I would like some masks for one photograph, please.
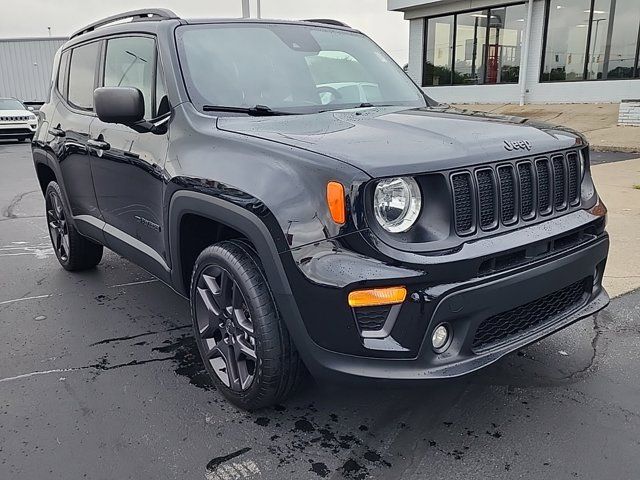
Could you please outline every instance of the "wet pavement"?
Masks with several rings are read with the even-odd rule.
[[[640,464],[640,291],[617,298],[597,319],[587,319],[484,370],[457,380],[397,388],[381,385],[368,388],[310,382],[298,395],[283,405],[249,415],[227,404],[205,375],[190,331],[187,302],[141,269],[108,251],[97,269],[75,275],[60,268],[49,245],[42,200],[27,144],[1,143],[0,148],[0,442],[0,479],[270,479],[386,479],[461,478],[638,479]]]

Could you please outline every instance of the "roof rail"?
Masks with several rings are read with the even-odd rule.
[[[92,23],[73,33],[70,38],[74,38],[81,35],[92,31],[100,27],[123,20],[129,19],[133,22],[138,21],[175,19],[179,18],[173,11],[161,8],[154,9],[143,9],[125,12],[123,13],[114,15]]]
[[[315,23],[326,24],[335,26],[339,26],[348,28],[352,28],[349,25],[343,22],[337,20],[331,19],[305,19],[301,21]]]

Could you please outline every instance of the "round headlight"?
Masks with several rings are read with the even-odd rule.
[[[383,228],[389,232],[394,233],[400,233],[409,230],[416,221],[419,215],[422,202],[420,190],[416,181],[410,177],[404,177],[380,180],[376,187],[374,195],[374,210],[376,219]]]

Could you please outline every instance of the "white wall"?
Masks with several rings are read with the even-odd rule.
[[[532,19],[532,28],[529,60],[527,68],[526,103],[617,103],[624,99],[634,99],[640,97],[640,79],[626,80],[539,83],[541,66],[544,29],[544,14],[545,4],[544,0],[535,0]],[[515,84],[505,84],[503,85],[468,85],[429,87],[424,88],[425,92],[434,99],[446,103],[520,103],[520,86]],[[424,19],[412,19],[410,22],[409,73],[420,85],[422,77],[422,60]],[[479,4],[480,0],[466,0],[466,4],[472,3]],[[450,7],[451,3],[443,6]]]

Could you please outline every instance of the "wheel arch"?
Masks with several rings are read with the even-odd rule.
[[[179,190],[172,195],[169,206],[169,222],[168,237],[172,269],[172,282],[176,290],[184,296],[189,297],[189,285],[184,274],[184,259],[182,254],[184,243],[182,222],[191,215],[197,216],[217,223],[239,234],[253,244],[262,262],[269,285],[274,294],[292,295],[284,268],[280,259],[279,251],[272,235],[265,222],[254,213],[244,207],[227,200],[204,193],[187,190]],[[223,235],[222,240],[229,237]]]

